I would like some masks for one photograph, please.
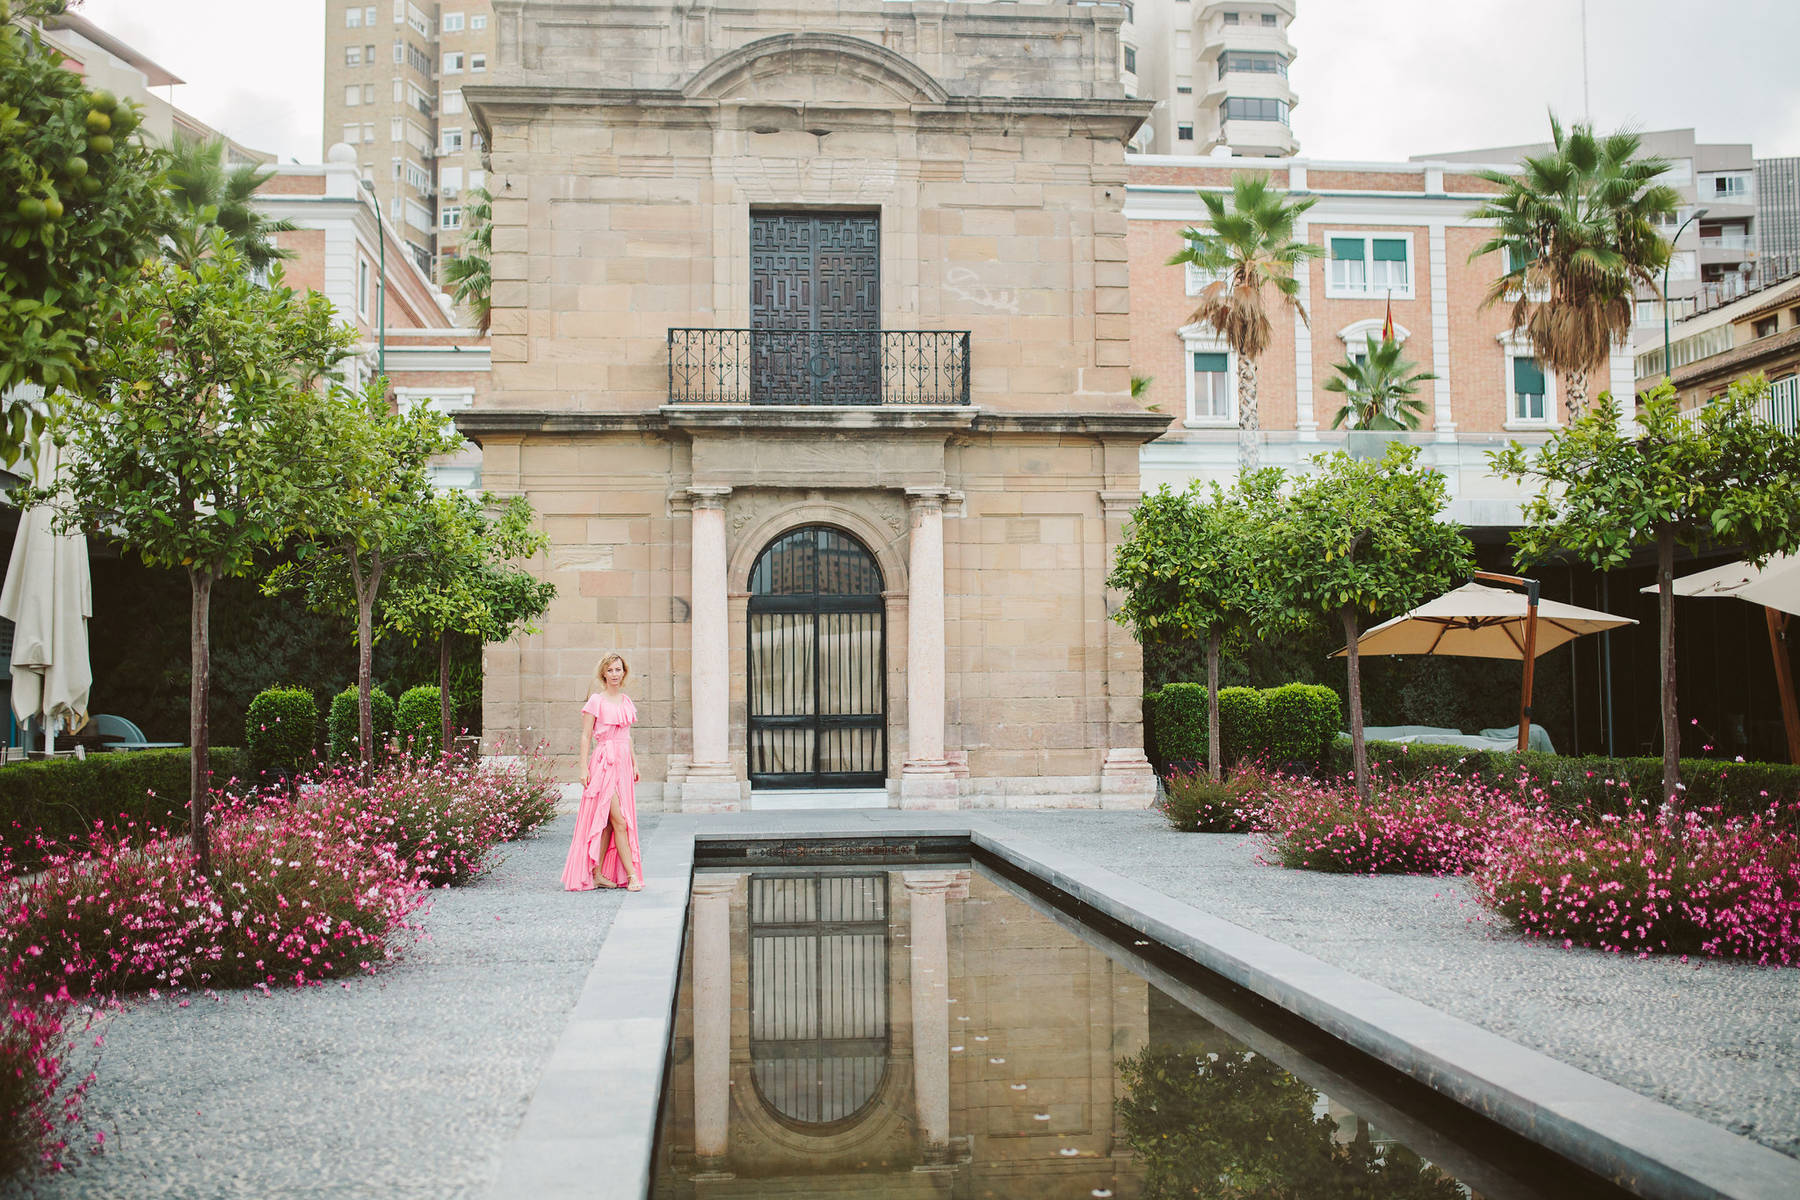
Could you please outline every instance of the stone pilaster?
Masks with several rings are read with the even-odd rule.
[[[730,757],[729,712],[730,663],[725,502],[732,489],[724,487],[689,487],[692,503],[691,691],[692,709],[692,755],[681,790],[682,811],[729,811],[738,808],[741,792]]]
[[[910,487],[906,493],[910,513],[907,678],[909,758],[902,765],[900,799],[902,808],[954,808],[957,804],[956,768],[945,757],[945,730],[946,638],[943,522],[946,490]]]

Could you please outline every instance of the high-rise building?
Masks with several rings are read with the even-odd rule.
[[[354,148],[364,178],[372,182],[388,220],[402,233],[407,250],[421,267],[436,278],[442,257],[456,253],[468,190],[483,186],[480,139],[468,117],[461,90],[466,81],[483,79],[493,52],[494,22],[490,0],[455,0],[442,4],[421,4],[411,0],[386,0],[373,4],[327,0],[323,150],[340,141]]]
[[[1772,273],[1791,274],[1800,271],[1800,157],[1756,159],[1755,191],[1759,248]]]
[[[1159,101],[1158,108],[1131,144],[1136,151],[1170,155],[1209,155],[1222,146],[1243,157],[1289,156],[1299,149],[1291,127],[1291,111],[1298,101],[1289,81],[1289,67],[1296,53],[1287,31],[1295,16],[1297,0],[1140,0],[1126,6],[1129,20],[1121,32],[1127,92]]]

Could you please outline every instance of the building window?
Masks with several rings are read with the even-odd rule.
[[[349,9],[346,13],[346,28],[360,28],[362,25],[363,10],[361,6]]]
[[[1514,355],[1510,359],[1512,405],[1511,420],[1518,423],[1545,423],[1548,419],[1546,377],[1537,359],[1527,355]]]
[[[1229,73],[1260,73],[1277,74],[1283,77],[1288,76],[1288,63],[1286,58],[1280,54],[1268,52],[1227,51],[1222,53],[1218,61],[1218,74],[1221,79]]]
[[[1194,141],[1194,136],[1193,126],[1190,124],[1179,124],[1177,127],[1177,138],[1181,141]]]
[[[1716,175],[1713,180],[1713,193],[1716,198],[1733,197],[1737,198],[1746,197],[1750,190],[1748,174]]]
[[[347,66],[361,66],[363,61],[361,48],[357,46],[351,46],[346,48],[345,55],[345,61]]]
[[[1753,329],[1754,337],[1759,338],[1771,336],[1778,332],[1779,324],[1779,314],[1772,314],[1753,323]]]
[[[376,61],[376,48],[373,44],[364,46],[364,61],[370,65],[374,65]]]
[[[485,72],[487,59],[485,54],[471,54],[469,60],[469,68],[470,72],[474,73]]]
[[[442,14],[440,20],[440,33],[458,33],[464,30],[464,14],[460,12]]]
[[[1271,27],[1277,26],[1278,20],[1275,14],[1269,13],[1263,13],[1261,19],[1262,26]]]
[[[369,309],[370,275],[370,265],[368,260],[364,258],[358,258],[358,276],[357,307],[360,315],[367,316]]]
[[[1192,388],[1190,392],[1188,420],[1198,423],[1226,423],[1233,419],[1229,353],[1207,351],[1192,353]]]
[[[1240,97],[1228,97],[1225,102],[1224,113],[1226,120],[1278,121],[1284,124],[1289,122],[1289,107],[1286,101],[1268,98]]]
[[[456,230],[461,228],[462,222],[462,208],[455,206],[442,208],[440,212],[439,227],[444,230]]]
[[[440,104],[440,114],[445,115],[455,115],[463,112],[463,97],[460,91],[453,90],[442,94]]]
[[[1131,73],[1136,73],[1136,51],[1134,47],[1126,46],[1123,51],[1124,71]]]
[[[1192,94],[1193,90],[1191,86],[1182,85],[1178,85],[1176,89],[1177,94]]]
[[[458,153],[462,151],[464,145],[463,130],[459,128],[447,128],[442,131],[442,145],[444,153]]]
[[[375,83],[367,83],[362,86],[362,101],[364,105],[373,105],[375,102]]]
[[[1334,297],[1356,297],[1360,296],[1412,298],[1411,235],[1395,237],[1360,233],[1333,233],[1328,237],[1327,294]]]
[[[1235,12],[1225,12],[1222,18],[1224,24],[1230,26],[1234,26],[1239,24],[1240,20],[1239,14]]]
[[[346,86],[344,102],[345,106],[356,106],[360,104],[363,91],[362,85],[356,84]]]
[[[485,30],[489,21],[485,14],[476,14],[469,17],[468,27],[471,32],[479,32]]]
[[[457,74],[463,72],[464,54],[460,52],[446,53],[443,57],[443,74]]]
[[[398,143],[403,140],[405,123],[399,118],[393,118],[390,122],[390,141]]]
[[[377,10],[375,6],[370,5],[364,7],[364,25],[368,27],[375,27],[377,19],[376,14]]]
[[[348,124],[343,127],[343,142],[354,145],[359,141],[361,126],[357,124]]]
[[[1184,268],[1184,281],[1186,295],[1193,297],[1198,296],[1212,283],[1226,280],[1225,274],[1207,270],[1193,263],[1185,263]]]
[[[404,62],[406,58],[406,47],[404,42],[400,40],[396,40],[393,45],[393,63],[400,64]]]
[[[362,127],[362,141],[365,143],[372,143],[375,139],[375,127],[373,123],[365,123]]]

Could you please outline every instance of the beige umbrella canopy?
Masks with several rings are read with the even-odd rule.
[[[0,614],[15,624],[11,659],[12,705],[21,721],[40,715],[46,719],[46,747],[51,725],[59,719],[76,731],[86,724],[91,678],[87,624],[92,615],[92,596],[86,539],[79,534],[59,534],[53,528],[51,510],[41,504],[22,513],[0,598]],[[36,465],[35,481],[53,481],[59,468],[57,449],[45,438]]]
[[[1746,561],[1734,562],[1673,580],[1673,591],[1676,596],[1732,597],[1763,606],[1768,630],[1791,762],[1800,763],[1800,709],[1797,705],[1786,640],[1789,614],[1800,615],[1800,555],[1775,555],[1760,568]],[[1659,590],[1654,584],[1640,590],[1651,595]]]
[[[1525,593],[1472,581],[1396,618],[1373,627],[1357,639],[1358,655],[1442,655],[1527,661],[1519,727],[1519,750],[1528,745],[1532,679],[1535,658],[1582,635],[1635,624],[1634,620],[1537,597],[1535,581],[1485,574],[1476,576],[1527,586]],[[1332,656],[1343,657],[1347,646]]]

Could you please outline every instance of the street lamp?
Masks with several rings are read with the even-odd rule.
[[[385,379],[385,235],[382,217],[373,179],[363,178],[362,185],[371,195],[377,221],[378,241],[378,309],[377,313],[378,333],[378,375]]]
[[[1670,260],[1664,264],[1662,296],[1664,308],[1665,342],[1665,375],[1673,382],[1673,368],[1670,344],[1671,329],[1668,288],[1670,267],[1675,253],[1674,248],[1682,233],[1688,225],[1705,216],[1709,210],[1705,208],[1698,208],[1679,226],[1670,241],[1671,249]]]

